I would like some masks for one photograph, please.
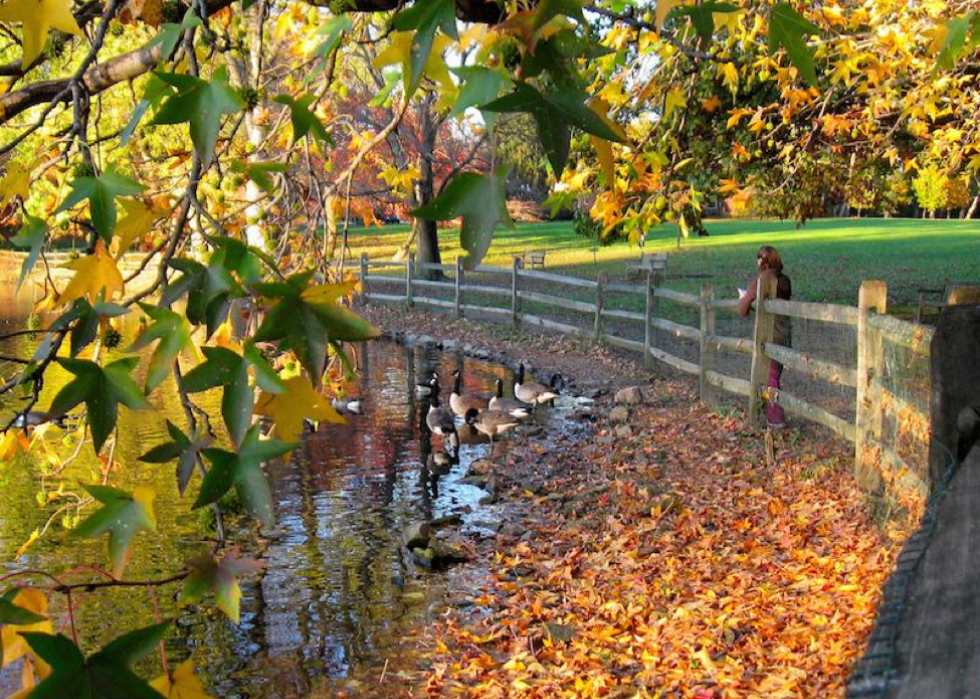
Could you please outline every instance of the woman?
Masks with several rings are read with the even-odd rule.
[[[776,278],[776,299],[789,300],[792,294],[791,280],[783,272],[783,266],[779,253],[771,246],[761,246],[757,256],[758,274],[745,291],[740,289],[739,312],[743,317],[748,315],[756,298],[760,278],[768,276]],[[791,332],[790,317],[776,315],[774,321],[774,343],[785,346],[791,346]],[[785,426],[785,415],[782,407],[774,402],[769,402],[767,406],[767,422],[770,427],[781,428]],[[781,363],[771,360],[768,386],[776,389],[780,389],[780,381],[783,368]]]

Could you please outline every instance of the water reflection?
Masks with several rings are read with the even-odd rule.
[[[415,521],[460,513],[466,519],[478,519],[483,491],[461,482],[470,462],[489,453],[486,438],[465,426],[461,428],[459,454],[425,430],[426,399],[415,396],[415,385],[436,370],[445,384],[456,367],[462,369],[467,389],[490,391],[497,376],[511,383],[513,377],[502,367],[377,341],[357,348],[360,376],[347,392],[361,399],[363,415],[349,415],[346,425],[325,427],[307,435],[291,460],[268,465],[278,524],[265,531],[245,517],[230,523],[229,533],[247,554],[261,557],[268,565],[260,576],[244,583],[241,626],[230,625],[211,605],[177,608],[176,589],[163,588],[153,601],[143,589],[115,590],[82,598],[76,613],[84,649],[90,652],[121,631],[154,623],[153,604],[158,604],[163,615],[176,618],[176,630],[168,639],[172,661],[193,655],[205,684],[216,696],[229,698],[295,699],[311,693],[332,697],[331,687],[368,669],[379,668],[401,648],[402,639],[434,614],[431,602],[441,597],[445,576],[416,569],[402,546],[402,530]],[[198,513],[189,511],[200,482],[196,476],[183,500],[177,493],[174,467],[139,463],[137,456],[166,439],[164,416],[185,428],[173,386],[164,384],[151,396],[159,414],[121,410],[116,458],[121,465],[109,480],[122,489],[151,484],[157,491],[158,533],[141,535],[126,577],[147,578],[171,572],[207,546],[208,533]],[[35,528],[42,527],[58,503],[39,509],[35,496],[41,488],[39,464],[23,459],[0,470],[5,500],[0,510],[0,552],[6,571],[26,567],[60,571],[82,563],[101,565],[105,562],[104,540],[70,540],[71,549],[62,547],[69,535],[55,520],[51,532],[17,561],[15,552]],[[100,466],[88,444],[65,472],[69,492],[100,479]],[[71,377],[55,367],[46,382],[40,404],[43,408]],[[24,335],[0,343],[0,354],[30,355],[35,344]],[[25,309],[4,299],[5,328],[24,327]],[[200,394],[202,405],[219,425],[219,391]],[[0,695],[18,687],[15,668],[0,674]],[[140,669],[144,676],[160,672],[153,657]],[[0,416],[8,416],[21,404],[10,401]],[[127,324],[124,347],[136,329]]]

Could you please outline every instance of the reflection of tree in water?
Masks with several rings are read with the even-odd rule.
[[[350,392],[363,400],[367,414],[350,416],[345,426],[330,425],[306,437],[290,462],[268,464],[277,517],[276,529],[248,535],[250,523],[234,530],[246,554],[263,558],[269,567],[256,579],[243,581],[242,625],[234,626],[207,604],[178,609],[176,588],[158,592],[161,614],[178,620],[168,642],[174,661],[192,654],[204,681],[217,696],[272,699],[296,699],[316,691],[323,677],[343,678],[359,667],[381,665],[412,618],[424,614],[426,605],[404,606],[406,562],[401,533],[408,523],[444,512],[455,497],[445,478],[434,483],[431,470],[423,467],[442,442],[423,438],[426,402],[415,397],[415,383],[435,370],[447,378],[457,362],[434,350],[408,350],[377,342],[358,351],[362,374]],[[141,414],[122,411],[117,456],[127,464],[115,484],[123,488],[149,483],[157,489],[157,514],[163,534],[142,535],[126,577],[147,577],[201,552],[206,534],[197,527],[198,513],[188,513],[189,501],[178,497],[172,466],[141,465],[136,458],[166,436],[162,417],[158,425]],[[133,629],[153,622],[155,617],[145,591],[122,589],[81,601],[79,612],[85,647],[97,647],[113,636],[117,621]],[[0,512],[0,541],[11,555],[38,523],[39,514],[28,493],[37,488],[37,469],[27,468],[11,472],[6,487],[17,494]],[[54,537],[37,544],[26,561],[32,566],[59,569],[60,539]],[[88,563],[98,564],[104,561],[104,541],[92,539],[76,543]],[[171,416],[181,414],[175,391],[163,386],[152,397]],[[94,463],[81,458],[73,467],[79,482],[91,482]],[[221,392],[204,396],[206,410],[218,416]],[[54,371],[44,391],[54,394],[63,384]],[[158,674],[155,657],[145,660],[145,676]],[[466,368],[489,375],[493,370],[477,363]],[[438,578],[426,578],[421,585],[438,584]]]

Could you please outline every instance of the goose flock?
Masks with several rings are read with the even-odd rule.
[[[503,380],[497,379],[495,383],[495,393],[465,392],[462,387],[462,376],[459,370],[453,372],[453,387],[446,405],[440,400],[441,390],[438,374],[433,371],[428,380],[416,386],[416,395],[428,401],[429,406],[425,419],[426,425],[430,432],[446,439],[453,449],[458,449],[459,444],[478,440],[473,438],[482,436],[492,442],[498,437],[516,428],[531,415],[536,406],[551,404],[560,395],[557,386],[560,377],[556,374],[549,385],[526,380],[525,366],[521,363],[513,388],[514,398],[503,396]],[[459,426],[457,420],[463,420]]]

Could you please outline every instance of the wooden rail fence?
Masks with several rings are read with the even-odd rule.
[[[489,314],[517,327],[528,326],[593,338],[618,348],[641,353],[648,368],[659,362],[698,378],[702,399],[713,403],[714,388],[747,400],[747,421],[758,426],[763,423],[763,405],[772,400],[794,416],[822,425],[855,445],[855,468],[861,486],[873,491],[898,485],[924,496],[928,493],[927,464],[908,464],[900,455],[894,438],[883,438],[882,425],[900,413],[903,421],[930,423],[928,385],[910,397],[890,390],[882,376],[884,342],[912,347],[928,359],[933,328],[886,315],[886,285],[881,281],[867,281],[862,284],[857,307],[775,299],[775,279],[759,280],[752,337],[723,336],[716,331],[718,314],[738,313],[737,299],[716,299],[712,285],[705,284],[698,295],[658,286],[651,272],[643,284],[611,282],[604,273],[592,280],[525,268],[517,256],[510,267],[480,266],[467,273],[459,257],[454,264],[419,264],[412,255],[404,262],[372,261],[363,255],[359,264],[365,300],[444,308],[463,318],[467,313]],[[855,329],[857,366],[850,367],[774,341],[776,315]],[[775,361],[808,378],[854,390],[853,417],[844,418],[799,396],[767,387],[770,361]],[[749,376],[727,375],[715,356],[722,350],[752,357]],[[696,327],[664,317],[660,307],[666,302],[688,308],[699,321]],[[662,340],[668,338],[696,343],[698,361],[691,361],[669,351]],[[607,326],[609,320],[642,327],[643,341],[620,336]],[[607,307],[611,294],[627,294],[643,312]],[[500,280],[498,284],[471,284],[467,275],[489,276]],[[418,278],[436,269],[452,279],[436,280]],[[528,288],[532,282],[549,284],[549,293]],[[929,440],[928,426],[918,437]]]

